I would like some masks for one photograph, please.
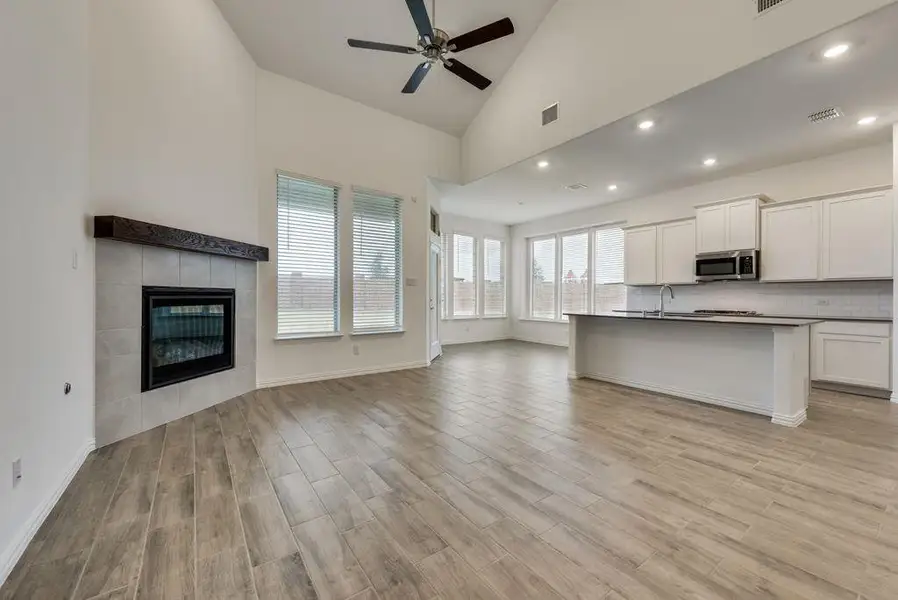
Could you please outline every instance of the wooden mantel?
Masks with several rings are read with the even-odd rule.
[[[138,244],[223,256],[260,262],[269,262],[269,248],[223,238],[115,216],[94,216],[94,237]]]

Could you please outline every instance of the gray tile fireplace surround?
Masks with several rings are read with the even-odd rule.
[[[96,446],[103,446],[199,411],[255,389],[256,336],[256,262],[105,240],[96,240]],[[141,343],[142,289],[143,285],[203,288],[234,288],[236,292],[236,321],[235,368],[141,394]]]

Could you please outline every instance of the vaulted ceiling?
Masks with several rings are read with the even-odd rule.
[[[556,0],[436,0],[436,26],[455,36],[505,17],[511,17],[516,31],[514,35],[466,51],[458,56],[469,66],[493,81],[493,86],[482,92],[441,68],[430,74],[414,95],[404,95],[401,90],[420,60],[419,56],[384,53],[350,48],[345,41],[349,37],[409,46],[415,46],[416,30],[404,0],[214,0],[259,67],[457,136],[463,134],[502,77],[506,73]],[[427,0],[428,11],[433,15],[433,0]]]

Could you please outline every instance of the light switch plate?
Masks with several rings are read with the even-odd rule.
[[[406,286],[409,287],[417,287],[418,285],[418,279],[416,278],[406,278]]]
[[[13,488],[18,486],[22,479],[22,462],[20,458],[15,460],[12,464],[12,476],[13,480],[12,482]]]

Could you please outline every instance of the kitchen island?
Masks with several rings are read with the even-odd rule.
[[[775,424],[796,427],[805,421],[810,387],[810,326],[820,320],[790,318],[665,316],[619,313],[566,313],[570,320],[569,373],[570,378],[588,378],[769,416]]]

